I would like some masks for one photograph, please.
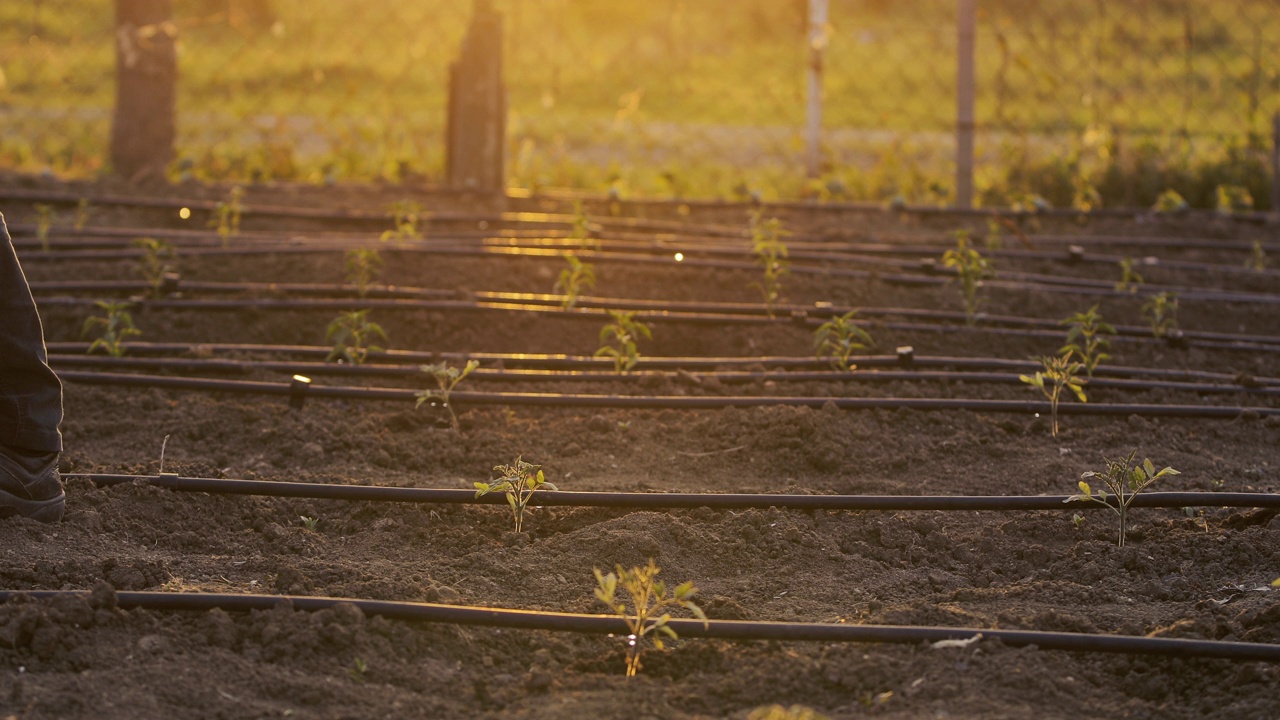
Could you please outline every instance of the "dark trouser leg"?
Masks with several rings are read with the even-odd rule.
[[[18,262],[4,219],[0,214],[0,338],[0,445],[32,451],[50,453],[62,451],[62,438],[58,429],[63,417],[61,383],[48,365],[41,323],[25,277]]]

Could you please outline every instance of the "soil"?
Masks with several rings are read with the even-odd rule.
[[[1135,511],[1125,548],[1116,547],[1116,517],[1099,509],[1077,527],[1070,512],[878,512],[537,509],[517,535],[502,507],[406,505],[175,493],[138,483],[102,488],[71,476],[64,523],[0,520],[0,587],[13,590],[86,590],[94,596],[0,604],[0,716],[23,718],[743,718],[764,705],[804,705],[832,718],[1273,718],[1280,714],[1280,667],[1269,664],[1013,648],[985,639],[962,648],[685,639],[646,654],[638,677],[625,678],[622,638],[389,621],[346,606],[309,614],[287,605],[254,613],[124,611],[112,605],[112,589],[326,596],[597,613],[592,570],[656,560],[669,582],[692,580],[710,618],[1026,629],[1280,643],[1280,525],[1273,513],[1220,509]],[[456,434],[441,411],[404,402],[310,401],[296,413],[283,398],[67,384],[63,473],[155,473],[165,436],[165,470],[194,476],[468,489],[517,456],[539,464],[562,490],[927,494],[1069,494],[1081,473],[1131,451],[1182,471],[1156,489],[1276,492],[1280,486],[1280,421],[1249,412],[1227,420],[1068,415],[1056,439],[1041,416],[971,412],[772,407],[690,410],[463,407]],[[544,314],[374,311],[394,349],[591,354],[601,323]],[[605,382],[468,382],[467,389],[642,394],[1030,398],[1022,384],[753,382],[740,385],[667,373]],[[322,344],[330,310],[177,311],[143,306],[134,315],[148,342]],[[563,261],[553,258],[465,258],[388,251],[383,282],[459,291],[548,292]],[[711,326],[656,321],[643,356],[805,356],[811,352],[811,331],[791,324]],[[751,272],[601,263],[598,296],[756,302]],[[875,281],[795,275],[785,285],[788,301],[959,310],[955,287],[912,288]],[[179,259],[184,279],[271,282],[340,282],[343,258],[326,254]],[[879,348],[913,345],[917,354],[1021,358],[1053,352],[1060,343],[956,326],[946,333],[873,327]],[[1116,342],[1113,364],[1280,376],[1277,354]],[[789,211],[788,227],[871,237],[897,235],[943,244],[957,219]],[[1145,220],[1042,227],[1063,234],[1275,238],[1275,226]],[[1275,306],[1186,301],[1178,318],[1183,329],[1280,335]],[[1055,319],[1086,309],[1094,298],[1017,289],[987,294],[987,312]],[[1274,397],[1094,388],[1089,401],[1277,407]],[[25,268],[31,280],[133,278],[133,262],[30,259]],[[257,189],[248,197],[311,205],[381,207],[399,191]],[[1272,284],[1243,276],[1160,270],[1159,283],[1265,291]],[[49,304],[41,308],[50,342],[77,342],[88,308]],[[137,227],[179,227],[166,210],[102,208],[93,223]],[[1115,270],[1028,259],[1001,264],[1001,270],[1111,277]],[[1111,322],[1139,324],[1140,296],[1103,298],[1100,311]],[[244,228],[321,231],[324,222],[247,216]],[[741,207],[669,212],[689,222],[743,222]],[[1242,264],[1242,251],[1167,251],[1159,256]],[[317,377],[320,384],[426,387],[425,382]],[[10,224],[30,221],[30,203],[3,201]],[[242,379],[283,381],[282,374],[253,370]]]

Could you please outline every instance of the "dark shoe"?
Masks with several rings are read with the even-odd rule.
[[[0,446],[0,517],[21,516],[48,523],[60,521],[64,514],[65,495],[57,468],[59,453],[47,453],[31,454],[11,448]]]

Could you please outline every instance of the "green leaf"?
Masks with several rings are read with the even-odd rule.
[[[675,598],[679,599],[683,599],[691,595],[695,592],[695,589],[692,581],[688,581],[677,586],[674,591]]]
[[[1145,458],[1142,466],[1148,478],[1154,478],[1156,472],[1154,466],[1149,458]]]
[[[669,626],[665,624],[656,627],[657,630],[672,639],[678,639],[678,634]]]
[[[1082,480],[1077,484],[1082,493],[1084,497],[1088,498],[1092,498],[1092,490],[1090,485]],[[1092,475],[1092,473],[1085,473],[1089,475]]]
[[[558,491],[558,489],[556,485],[550,482],[545,482],[541,485],[549,490]]]

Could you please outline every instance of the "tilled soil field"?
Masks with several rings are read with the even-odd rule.
[[[1120,217],[1084,224],[1050,216],[1007,227],[977,324],[964,323],[959,292],[944,270],[919,263],[954,245],[949,231],[970,225],[983,252],[987,220],[875,211],[779,208],[792,253],[782,309],[659,310],[662,303],[760,304],[743,206],[590,206],[597,284],[572,312],[543,302],[566,263],[552,245],[569,241],[568,202],[512,200],[508,216],[466,199],[425,195],[421,240],[380,241],[383,210],[401,191],[250,188],[240,232],[225,241],[203,227],[207,205],[180,221],[177,198],[222,198],[219,189],[166,189],[176,204],[144,207],[95,201],[81,231],[70,229],[76,204],[64,203],[41,250],[36,195],[101,191],[5,182],[0,201],[42,312],[54,365],[66,379],[67,518],[53,527],[19,519],[0,520],[0,587],[12,591],[84,591],[47,598],[15,593],[0,609],[0,715],[21,718],[566,718],[762,718],[766,706],[805,706],[831,718],[1274,718],[1280,711],[1280,666],[1272,662],[1048,649],[986,637],[966,642],[857,643],[686,637],[645,653],[638,677],[624,677],[625,637],[390,619],[345,603],[314,612],[283,599],[269,609],[177,611],[129,607],[127,591],[305,596],[600,614],[592,570],[657,563],[670,584],[693,580],[704,612],[714,620],[1021,630],[1280,644],[1280,523],[1274,510],[1212,507],[1134,508],[1124,548],[1116,545],[1117,517],[1103,508],[1000,511],[534,507],[517,534],[503,505],[400,503],[170,491],[141,479],[104,485],[87,474],[154,476],[163,467],[184,477],[469,490],[518,457],[540,465],[560,491],[910,496],[1071,495],[1082,473],[1132,452],[1179,471],[1151,491],[1276,493],[1280,484],[1280,311],[1276,269],[1244,270],[1256,249],[1278,256],[1276,226],[1205,217]],[[1013,364],[959,377],[960,358],[1019,361],[1056,352],[1066,339],[1058,320],[1093,306],[1121,331],[1081,402],[1064,399],[1061,433],[1051,436],[1047,407]],[[171,238],[178,294],[136,301],[125,358],[85,366],[82,328],[96,301],[143,294],[133,236]],[[607,308],[640,310],[654,337],[639,339],[640,365],[623,377],[602,361],[549,376],[526,354],[592,356]],[[830,309],[857,308],[876,344],[855,372],[802,366]],[[387,333],[358,376],[325,372],[326,328],[340,310],[361,310]],[[435,385],[409,353],[478,353],[481,369],[457,385],[458,430],[438,404],[415,405],[412,393]],[[379,247],[385,265],[365,300],[348,288],[289,288],[346,283],[342,245]],[[244,393],[250,386],[182,389],[161,382],[190,377],[287,387],[294,371],[312,376],[312,397],[291,410],[289,395]],[[1157,288],[1179,292],[1178,337],[1153,339],[1139,310]],[[1135,257],[1146,282],[1134,294],[1113,291],[1119,257]],[[322,396],[323,387],[402,389],[386,398]],[[1010,401],[1008,405],[928,407],[922,399]],[[311,216],[254,212],[255,203],[313,209]],[[716,358],[709,364],[648,363],[663,358]],[[324,216],[336,208],[361,209],[369,218]],[[913,347],[914,364],[895,362],[898,347]]]

